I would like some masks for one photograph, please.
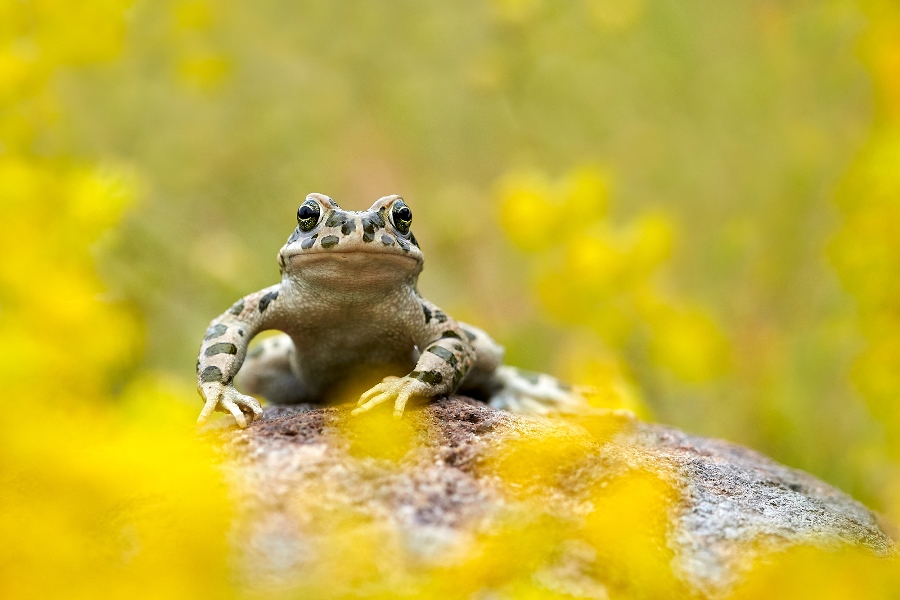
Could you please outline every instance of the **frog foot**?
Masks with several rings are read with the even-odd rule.
[[[362,394],[357,404],[358,407],[351,412],[352,415],[357,415],[370,410],[376,406],[394,400],[394,419],[401,419],[406,405],[411,396],[426,395],[428,385],[419,380],[408,376],[400,377],[391,376],[384,378],[381,382]]]
[[[584,386],[570,386],[547,374],[530,372],[508,366],[500,366],[495,373],[496,381],[501,384],[489,401],[491,407],[522,414],[588,416],[613,416],[630,420],[636,418],[632,411],[625,409],[617,409],[592,406],[588,398],[597,393],[594,389]]]
[[[249,422],[262,418],[263,411],[259,401],[252,397],[240,393],[232,386],[224,386],[220,384],[213,384],[208,387],[204,386],[200,391],[205,400],[205,404],[198,418],[198,425],[204,425],[211,414],[216,410],[231,414],[241,428],[246,428]]]

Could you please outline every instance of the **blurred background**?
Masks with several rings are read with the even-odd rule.
[[[0,203],[5,223],[0,311],[7,376],[18,394],[59,398],[62,377],[71,402],[121,403],[151,378],[195,412],[194,361],[205,326],[236,299],[279,280],[275,254],[295,226],[295,210],[308,191],[327,193],[347,209],[363,210],[382,195],[401,193],[414,212],[414,229],[427,258],[419,290],[453,316],[484,328],[506,347],[509,363],[610,389],[610,402],[635,407],[650,419],[745,444],[827,480],[895,519],[900,518],[900,240],[900,8],[883,0],[743,0],[724,3],[664,0],[518,0],[366,3],[211,0],[32,2],[16,0],[0,7]]]

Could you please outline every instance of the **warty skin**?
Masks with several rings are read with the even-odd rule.
[[[368,378],[384,378],[360,396],[354,415],[388,402],[393,404],[394,416],[400,419],[410,398],[433,398],[458,391],[490,402],[493,407],[529,413],[584,412],[591,410],[582,389],[570,387],[547,375],[525,372],[502,364],[503,348],[478,328],[455,320],[419,294],[416,284],[425,259],[410,228],[413,214],[399,195],[381,197],[367,211],[344,211],[328,196],[310,193],[298,210],[297,227],[278,254],[282,282],[242,298],[210,324],[203,341],[197,365],[198,389],[205,402],[198,421],[203,424],[216,409],[231,414],[241,428],[263,415],[257,395],[274,403],[329,402],[345,382]],[[248,353],[249,342],[258,334],[274,328],[283,334],[268,338]],[[235,389],[235,377],[246,394]]]

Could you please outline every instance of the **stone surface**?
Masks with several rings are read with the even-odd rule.
[[[500,517],[516,507],[522,488],[546,512],[562,519],[578,519],[590,510],[589,489],[632,469],[645,468],[671,483],[679,494],[668,510],[669,528],[666,543],[673,552],[672,571],[700,597],[720,597],[756,556],[802,543],[830,548],[851,545],[864,546],[879,556],[892,553],[892,543],[870,511],[843,493],[805,473],[781,465],[753,451],[726,442],[694,436],[666,426],[612,417],[587,424],[509,414],[462,397],[452,397],[408,412],[404,422],[415,442],[402,457],[373,457],[354,447],[361,422],[351,423],[348,407],[270,407],[263,420],[245,430],[222,433],[227,468],[246,518],[238,534],[256,581],[285,582],[315,560],[317,527],[328,518],[328,510],[348,510],[397,533],[408,560],[440,561],[473,532],[489,531]],[[529,478],[528,453],[516,455],[518,478],[512,487],[485,464],[497,461],[497,450],[540,439],[559,450],[552,476]],[[556,573],[552,586],[587,597],[604,597],[600,583],[588,581],[577,568],[572,576]]]

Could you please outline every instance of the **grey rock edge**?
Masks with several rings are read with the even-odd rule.
[[[599,439],[571,422],[510,414],[463,397],[450,397],[406,413],[419,443],[398,463],[350,454],[346,424],[350,407],[267,407],[264,418],[245,430],[221,432],[225,468],[244,518],[235,533],[257,582],[288,582],[310,558],[310,525],[296,509],[296,496],[314,490],[316,502],[324,506],[349,506],[396,532],[405,542],[405,551],[416,560],[440,559],[442,553],[472,532],[489,530],[501,513],[515,504],[498,479],[479,468],[488,454],[508,440],[529,440],[543,435],[581,449],[567,475],[535,489],[545,512],[568,519],[585,513],[585,491],[594,484],[636,467],[645,467],[674,483],[682,496],[671,509],[668,545],[674,552],[673,571],[700,596],[711,598],[723,595],[736,582],[754,557],[802,543],[833,549],[848,545],[865,547],[881,557],[893,553],[893,545],[873,513],[847,495],[805,473],[776,463],[757,452],[723,441],[693,436],[667,426],[630,420],[609,439]],[[584,582],[561,582],[556,587],[577,587],[579,595],[593,596]]]

